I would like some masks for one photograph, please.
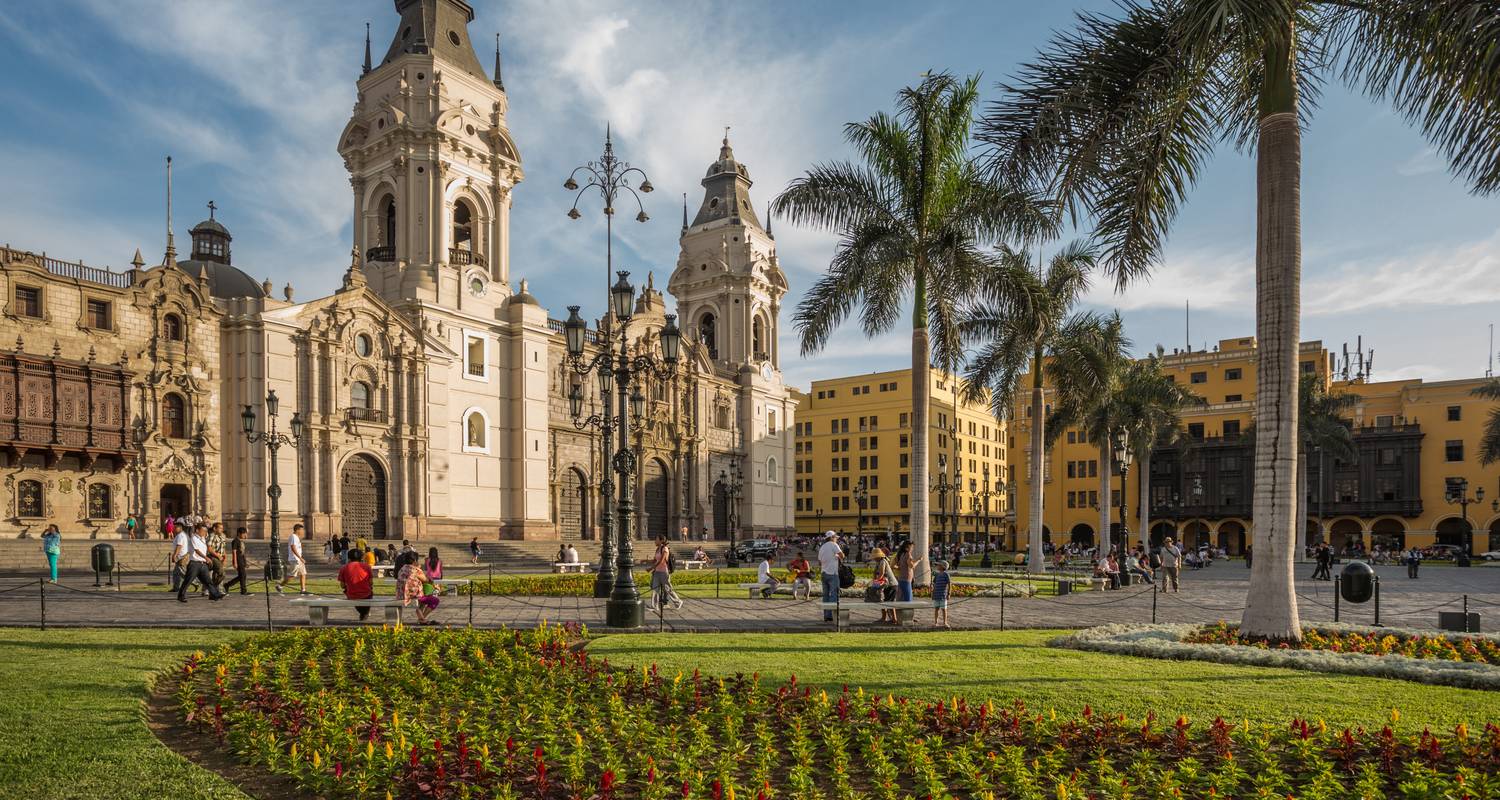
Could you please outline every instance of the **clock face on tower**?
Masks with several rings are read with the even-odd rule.
[[[469,292],[475,297],[482,297],[485,293],[487,288],[485,281],[481,278],[476,276],[471,278],[469,284]]]

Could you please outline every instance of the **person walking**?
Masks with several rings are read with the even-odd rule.
[[[212,581],[209,571],[209,553],[206,528],[199,523],[188,536],[188,565],[177,592],[177,600],[182,603],[188,602],[186,595],[189,586],[196,581],[207,591],[210,600],[219,601],[224,595]]]
[[[1331,567],[1333,554],[1330,546],[1326,543],[1323,543],[1318,546],[1315,556],[1316,567],[1312,579],[1317,580],[1331,580]]]
[[[479,564],[482,553],[477,537],[474,537],[469,544],[469,549],[471,560],[471,564]]]
[[[951,583],[951,577],[947,572],[949,564],[945,561],[940,561],[935,564],[936,572],[932,579],[932,599],[934,612],[933,621],[934,627],[949,628],[947,617],[947,609]]]
[[[823,542],[818,551],[818,559],[821,572],[820,576],[824,603],[832,604],[837,602],[840,585],[839,570],[845,556],[837,541],[838,534],[831,530],[825,533]],[[824,608],[824,622],[834,622],[833,609]]]
[[[1173,537],[1167,536],[1164,540],[1163,545],[1160,550],[1161,567],[1163,575],[1163,583],[1162,588],[1164,592],[1169,591],[1175,593],[1180,591],[1179,581],[1182,558],[1182,551],[1175,543]]]
[[[1251,568],[1253,551],[1252,546],[1247,544],[1244,551],[1244,559],[1247,570]]]
[[[248,571],[245,550],[245,537],[248,530],[242,526],[237,529],[235,536],[229,543],[229,566],[235,570],[235,576],[222,584],[222,590],[227,594],[234,585],[238,584],[241,595],[247,594],[247,585],[246,576]]]
[[[175,529],[175,521],[171,516],[167,516],[163,521],[162,526],[163,538],[167,540],[173,540],[177,532]]]
[[[221,522],[215,522],[210,526],[207,538],[207,543],[209,555],[210,572],[213,584],[220,586],[224,583],[228,550],[228,541]]]
[[[1408,576],[1409,579],[1417,579],[1420,564],[1422,559],[1421,553],[1414,545],[1407,553],[1406,561]]]
[[[359,559],[357,551],[352,551],[349,560],[337,573],[337,579],[347,599],[356,600],[373,598],[373,582],[371,569]],[[356,606],[355,609],[361,621],[366,620],[371,606]]]
[[[676,594],[671,585],[672,554],[665,535],[658,537],[656,550],[650,563],[652,597],[655,604],[659,607],[671,603],[675,609],[680,609],[684,603]]]
[[[292,531],[287,540],[287,566],[286,577],[276,586],[277,593],[282,593],[285,585],[295,578],[299,581],[300,594],[308,594],[306,585],[307,571],[302,540],[304,527],[300,522],[293,526]]]
[[[137,521],[135,515],[129,515],[125,522],[126,534],[126,538],[132,540],[137,537]]]
[[[61,551],[61,541],[60,530],[56,524],[49,524],[41,537],[42,549],[48,565],[49,577],[47,582],[57,584],[58,563]]]
[[[176,593],[185,579],[186,572],[190,562],[189,531],[174,526],[172,530],[176,531],[172,537],[170,584],[169,592]]]

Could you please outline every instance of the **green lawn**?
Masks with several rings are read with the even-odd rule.
[[[1205,722],[1215,717],[1282,723],[1296,716],[1341,725],[1381,726],[1389,721],[1392,707],[1400,710],[1401,729],[1450,729],[1460,721],[1481,729],[1484,722],[1500,722],[1500,696],[1493,692],[1428,686],[1407,682],[1281,669],[1227,666],[1202,662],[1176,662],[1045,648],[1045,642],[1060,632],[1021,631],[1009,632],[788,634],[622,635],[601,637],[590,644],[590,652],[620,665],[658,664],[663,670],[725,674],[759,672],[764,681],[779,683],[794,673],[800,681],[836,690],[844,685],[927,698],[946,698],[955,694],[1007,703],[1018,697],[1033,708],[1075,713],[1088,703],[1098,710],[1140,718],[1149,710],[1170,721],[1180,714]]]
[[[230,639],[234,634],[208,630],[58,630],[0,629],[0,685],[5,687],[5,702],[0,707],[0,798],[246,798],[240,791],[213,774],[189,763],[158,742],[144,724],[142,706],[148,680],[155,672],[178,663],[195,649],[206,649]]]

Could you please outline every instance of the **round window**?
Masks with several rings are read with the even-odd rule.
[[[356,336],[355,345],[356,354],[360,357],[369,357],[372,351],[372,339],[366,334],[361,333]]]
[[[709,207],[712,208],[717,208],[719,202],[719,198],[715,197],[710,200]]]
[[[475,127],[469,124],[466,128],[466,133],[471,136],[475,134]]]
[[[421,81],[425,79],[425,74],[420,72],[416,75],[418,81]]]
[[[377,128],[382,130],[385,126],[385,122],[384,118],[380,118],[377,122]]]
[[[454,31],[450,31],[448,34],[448,37],[451,43],[455,46],[461,45],[461,40],[458,34]]]
[[[486,285],[482,278],[476,276],[471,278],[469,286],[471,294],[476,297],[484,296],[486,289]]]

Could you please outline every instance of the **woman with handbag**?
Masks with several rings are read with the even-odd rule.
[[[876,548],[871,554],[874,561],[874,576],[868,589],[866,597],[867,601],[876,602],[894,600],[897,594],[896,576],[892,569],[889,558],[883,550]],[[881,622],[897,623],[898,619],[893,609],[882,609]]]

